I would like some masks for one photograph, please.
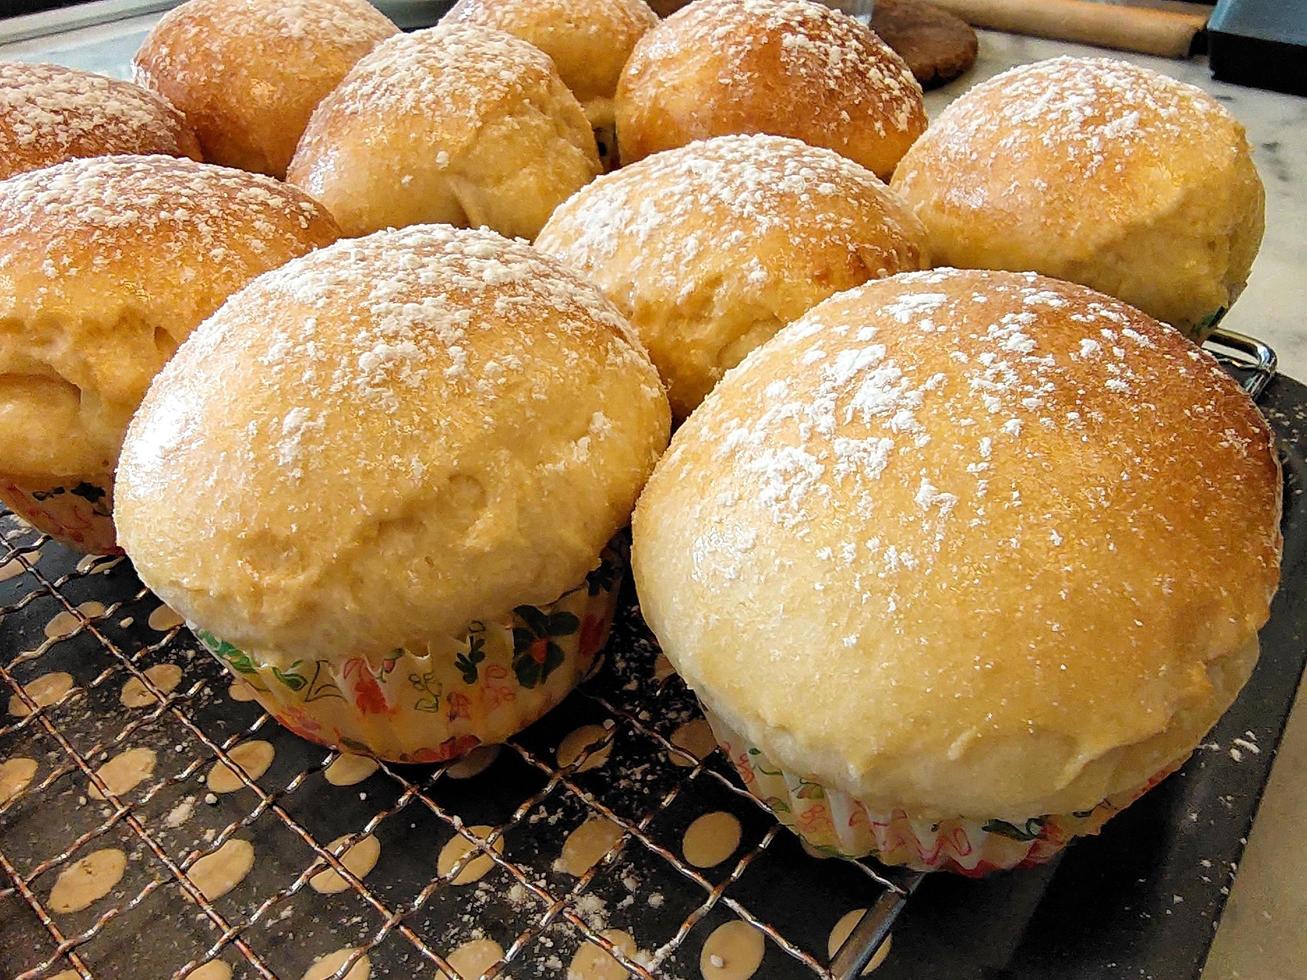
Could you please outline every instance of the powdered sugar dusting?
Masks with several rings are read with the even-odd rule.
[[[1104,793],[1094,762],[1174,728],[1178,705],[1209,703],[1218,711],[1229,689],[1213,688],[1208,669],[1216,662],[1250,664],[1278,580],[1281,479],[1269,426],[1232,378],[1178,332],[1089,289],[1029,274],[943,269],[899,275],[834,295],[747,357],[685,422],[647,487],[634,523],[636,572],[646,616],[681,675],[714,709],[785,768],[804,771],[851,794],[934,819],[952,814],[1009,812],[1015,818],[1093,805]],[[1119,777],[1125,790],[1152,767],[1146,762]]]
[[[162,256],[198,253],[214,263],[235,262],[242,253],[267,250],[270,240],[303,232],[326,221],[322,208],[297,189],[267,177],[165,156],[115,156],[74,160],[40,172],[20,175],[4,183],[0,194],[0,271],[41,268],[51,288],[78,272],[102,270],[121,259],[124,245],[136,236],[147,236]],[[173,273],[182,279],[195,270],[180,266]]]
[[[877,578],[931,566],[948,546],[949,536],[988,523],[996,507],[1018,527],[1007,547],[1018,549],[1031,535],[1060,547],[1068,531],[1047,514],[1034,512],[1012,482],[994,483],[1003,460],[1049,453],[1049,439],[1087,440],[1089,433],[1117,415],[1152,416],[1157,406],[1139,397],[1155,384],[1159,361],[1170,370],[1193,373],[1187,356],[1163,353],[1157,332],[1166,329],[1115,300],[1035,275],[938,270],[908,273],[835,296],[782,332],[727,376],[718,390],[764,385],[756,414],[736,416],[712,408],[722,396],[714,392],[701,411],[699,438],[718,465],[735,472],[767,520],[802,540],[831,517],[832,508],[853,508],[840,514],[840,524],[881,530],[869,539],[854,535],[817,556],[843,566],[874,556]],[[723,530],[701,539],[696,561],[736,578],[751,562],[752,538]],[[878,514],[882,480],[904,487],[916,513]],[[956,467],[941,469],[924,448],[943,441],[937,459],[959,459]],[[932,348],[954,366],[948,373],[925,366],[939,362],[923,352]],[[975,282],[980,296],[960,297],[957,282]],[[1143,465],[1135,475],[1110,469],[1110,480],[1147,478]],[[1109,499],[1108,487],[1084,489],[1091,501]],[[850,321],[845,311],[856,305],[863,320]],[[1202,370],[1220,376],[1210,358],[1202,361]],[[915,524],[919,530],[896,534],[895,525]],[[778,378],[767,365],[792,365]],[[731,542],[747,541],[751,549],[732,552]],[[683,450],[681,439],[674,442],[670,460]]]
[[[131,83],[57,65],[0,62],[0,180],[22,171],[55,164],[75,157],[93,157],[114,153],[195,155],[197,151],[179,113],[161,99]]]
[[[791,255],[825,249],[847,253],[846,262],[878,266],[880,275],[918,266],[921,228],[876,175],[831,150],[809,146],[798,140],[764,134],[715,137],[649,157],[593,181],[558,209],[536,242],[539,247],[568,261],[605,284],[623,309],[633,309],[640,293],[687,297],[698,283],[687,267],[703,252],[718,256],[724,249],[736,255],[744,280],[758,289],[786,274]],[[766,236],[784,235],[788,246],[780,252],[762,247]],[[604,267],[620,254],[621,275],[610,275]],[[723,230],[709,242],[701,228],[705,225]]]
[[[1032,160],[1056,160],[1056,165],[1042,168],[1051,174],[1063,169],[1076,173],[1075,193],[1106,186],[1108,175],[1124,171],[1131,159],[1182,146],[1192,133],[1205,131],[1230,118],[1228,112],[1206,92],[1146,68],[1115,59],[1059,57],[1007,70],[968,91],[941,114],[910,159],[930,160],[930,168],[948,168],[954,175],[971,175],[973,179],[954,179],[938,190],[952,206],[971,209],[984,207],[991,197],[1015,194],[1022,189],[1014,184],[1007,192],[999,175],[1036,167]],[[909,163],[900,179],[911,182],[913,167]],[[1035,194],[1049,193],[1050,187],[1034,187]]]
[[[94,473],[113,467],[126,425],[153,376],[190,332],[232,292],[255,276],[338,237],[339,230],[326,211],[299,190],[266,177],[166,156],[108,156],[74,160],[0,181],[0,316],[22,327],[0,332],[0,374],[40,379],[49,389],[9,406],[11,427],[53,426],[62,433],[59,440],[12,442],[7,465],[19,472]],[[42,416],[71,403],[73,414],[57,422]],[[25,401],[38,414],[28,424],[19,423]]]
[[[176,70],[188,72],[195,51],[216,52],[226,45],[243,41],[268,46],[280,41],[325,43],[334,49],[352,49],[373,44],[396,31],[395,26],[371,4],[363,0],[190,0],[163,15],[152,34],[151,66],[154,71],[167,61]],[[198,70],[208,59],[195,58],[193,63]],[[214,31],[214,23],[221,25],[221,31]]]
[[[328,410],[344,401],[395,414],[404,402],[437,382],[488,407],[505,385],[520,377],[523,362],[514,354],[472,364],[469,350],[477,344],[475,334],[495,329],[501,317],[516,317],[553,322],[554,329],[565,332],[598,322],[623,339],[628,356],[643,364],[643,351],[624,319],[594,290],[585,288],[533,248],[486,231],[457,231],[447,226],[416,226],[339,243],[261,277],[255,285],[260,295],[280,298],[308,310],[338,313],[341,295],[355,295],[346,345],[333,341],[329,357],[312,312],[293,329],[278,329],[260,360],[271,377],[294,376],[315,395],[292,408],[276,424],[276,461],[292,479],[301,476],[304,454],[316,451],[313,435],[323,429],[312,405]],[[610,419],[597,411],[573,450],[583,454],[593,442],[611,433]]]
[[[619,137],[623,146],[639,147],[638,156],[684,143],[686,139],[739,131],[782,133],[838,149],[888,178],[902,153],[927,124],[920,87],[903,60],[865,25],[845,14],[809,0],[697,0],[674,13],[640,40],[627,63],[619,91]]]
[[[555,75],[553,63],[543,52],[503,31],[467,24],[443,24],[436,27],[391,37],[358,62],[340,85],[320,106],[320,113],[378,116],[414,114],[430,117],[432,105],[441,107],[440,119],[427,119],[427,125],[435,125],[442,120],[450,132],[463,132],[470,139],[479,122],[506,99],[519,98],[531,88],[538,87]]]
[[[415,225],[337,242],[262,275],[237,292],[190,336],[156,378],[126,437],[115,486],[120,532],[138,555],[163,537],[185,552],[186,586],[162,587],[189,618],[246,647],[293,661],[309,645],[380,659],[395,648],[464,634],[473,620],[496,621],[520,604],[544,605],[583,578],[606,540],[620,528],[667,438],[669,411],[656,372],[614,307],[594,288],[524,242],[443,225]],[[231,598],[254,580],[269,582],[254,613]],[[152,526],[158,500],[180,498],[162,530]],[[387,576],[390,602],[369,600],[377,574]],[[246,548],[241,562],[222,557],[229,544]]]
[[[623,66],[637,40],[650,28],[658,23],[658,17],[643,0],[602,0],[588,3],[581,9],[571,0],[537,0],[529,4],[513,0],[461,0],[441,19],[443,24],[474,24],[507,32],[539,48],[553,59],[563,81],[582,103],[598,98],[612,99]]]
[[[810,0],[699,0],[671,16],[666,22],[677,29],[650,34],[649,58],[684,57],[691,46],[720,59],[731,74],[723,83],[748,85],[753,80],[750,65],[752,51],[775,43],[784,73],[811,92],[838,91],[848,99],[849,108],[859,108],[873,99],[889,108],[891,124],[899,131],[907,130],[919,110],[921,89],[905,63],[863,23]],[[884,136],[885,124],[877,119],[872,124]]]

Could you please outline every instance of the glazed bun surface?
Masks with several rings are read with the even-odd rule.
[[[613,99],[620,74],[635,44],[659,19],[643,0],[467,0],[460,0],[441,22],[471,24],[505,31],[535,46],[552,58],[562,80],[581,104],[592,126],[610,125],[613,120]]]
[[[628,520],[637,495],[668,438],[669,411],[655,370],[616,310],[593,288],[533,249],[489,232],[418,225],[337,243],[260,278],[236,295],[192,336],[158,377],[132,424],[122,456],[115,514],[121,539],[144,581],[187,620],[260,657],[383,657],[399,647],[420,652],[432,639],[462,636],[473,621],[498,622],[517,606],[550,604],[594,568],[604,545]]]
[[[595,140],[582,109],[544,53],[505,32],[456,24],[396,36],[361,61],[315,111],[287,176],[325,204],[349,235],[425,222],[489,227],[507,236],[534,237],[555,207],[600,172]]]
[[[1264,227],[1264,193],[1243,128],[1218,101],[1199,89],[1139,66],[1110,59],[1059,58],[1013,69],[966,92],[947,108],[901,162],[893,181],[927,227],[933,254],[942,265],[1034,271],[1083,284],[1117,297],[1199,339],[1242,290],[1259,247]]]
[[[0,453],[6,473],[35,479],[112,473],[126,425],[155,373],[196,325],[248,280],[338,236],[338,228],[324,210],[301,192],[269,178],[165,156],[114,156],[76,160],[0,182],[0,397]]]
[[[1189,753],[1231,702],[1251,671],[1279,572],[1281,481],[1270,429],[1246,395],[1208,355],[1165,326],[1104,295],[1032,274],[939,270],[872,282],[828,299],[744,360],[679,430],[640,500],[634,523],[633,563],[643,613],[673,664],[706,704],[783,768],[842,790],[874,810],[904,809],[910,818],[1027,818],[1089,809],[1114,792],[1132,790]]]
[[[926,125],[921,89],[904,62],[867,27],[850,17],[809,0],[696,0],[649,31],[636,45],[618,85],[616,115],[621,160],[626,163],[703,138],[736,133],[765,133],[794,137],[812,145],[829,147],[888,180],[899,160]]]
[[[724,136],[653,155],[593,182],[564,203],[551,218],[535,243],[594,281],[633,323],[668,385],[675,416],[683,418],[691,412],[727,370],[788,323],[831,294],[872,279],[927,267],[923,229],[911,213],[875,175],[832,151],[782,136]]]
[[[157,96],[133,84],[93,73],[51,64],[0,62],[0,179],[74,159],[119,154],[162,154],[200,159],[199,145],[179,112]]]
[[[357,60],[399,29],[366,0],[189,0],[163,16],[144,41],[133,62],[135,81],[158,93],[180,109],[197,134],[207,161],[282,178],[316,103],[333,89]]]

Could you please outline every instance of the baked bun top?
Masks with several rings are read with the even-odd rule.
[[[556,210],[535,243],[596,282],[633,323],[668,384],[675,415],[688,416],[728,368],[823,298],[868,280],[927,266],[923,228],[907,208],[874,174],[835,152],[776,135],[722,136],[654,155],[601,178],[581,190]]]
[[[232,292],[254,276],[337,237],[339,229],[322,208],[298,190],[265,177],[165,156],[116,156],[68,161],[53,168],[22,174],[0,184],[0,356],[0,470],[31,478],[99,475],[112,472],[126,424],[152,378],[182,340]]]
[[[118,154],[163,154],[200,159],[199,145],[178,111],[157,96],[133,84],[93,73],[51,64],[0,62],[0,179],[73,159]]]
[[[129,430],[119,470],[115,514],[120,539],[145,583],[188,620],[261,657],[383,657],[395,648],[420,649],[433,638],[463,635],[471,622],[497,620],[521,604],[544,605],[581,582],[612,535],[627,523],[637,495],[668,438],[669,411],[657,374],[623,319],[596,290],[530,247],[487,232],[415,225],[338,243],[257,279],[202,325],[157,378]]]
[[[902,808],[911,816],[1021,819],[1090,808],[1111,793],[1138,787],[1195,747],[1245,682],[1279,574],[1281,481],[1270,429],[1246,395],[1209,356],[1171,329],[1104,295],[1032,274],[940,270],[900,275],[833,296],[746,358],[680,429],[641,498],[634,522],[633,562],[643,612],[673,664],[706,704],[785,768],[835,786],[880,809]]]
[[[1243,128],[1216,99],[1199,89],[1146,68],[1114,59],[1062,57],[1012,69],[969,90],[948,106],[903,159],[892,181],[926,224],[935,256],[942,264],[1037,271],[1086,284],[1120,298],[1189,333],[1199,334],[1202,322],[1231,304],[1246,280],[1263,234],[1264,194]]]
[[[716,135],[759,132],[796,137],[809,144],[830,147],[888,180],[901,156],[927,125],[921,89],[903,60],[862,23],[810,0],[696,0],[649,31],[635,46],[618,86],[617,127],[621,159],[629,163],[655,152]]]
[[[506,32],[467,24],[448,24],[391,38],[360,61],[316,109],[289,169],[288,178],[323,202],[351,236],[420,222],[488,227],[508,236],[534,237],[554,208],[600,171],[594,136],[579,103],[563,83],[548,55]]]
[[[592,125],[611,124],[613,115],[612,99],[622,70],[637,40],[659,20],[644,0],[460,0],[441,21],[446,24],[465,23],[501,30],[527,41],[551,57],[563,81],[583,106]]]
[[[399,29],[366,0],[189,0],[165,14],[150,32],[133,59],[134,79],[178,106],[196,132],[207,160],[282,178],[313,109],[358,59]]]

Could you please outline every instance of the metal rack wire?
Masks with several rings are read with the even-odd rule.
[[[81,559],[3,513],[0,592],[0,678],[26,715],[0,718],[0,760],[22,754],[44,758],[46,773],[0,807],[0,961],[10,974],[29,979],[69,970],[81,977],[122,975],[144,955],[153,974],[179,977],[216,958],[262,977],[299,977],[314,954],[353,949],[333,976],[344,977],[365,956],[378,974],[440,970],[457,977],[447,958],[458,937],[483,934],[498,941],[504,954],[483,976],[554,976],[565,961],[558,956],[588,942],[606,951],[636,977],[696,976],[698,951],[711,926],[742,919],[767,937],[764,976],[856,977],[889,933],[921,876],[865,863],[809,859],[740,784],[718,751],[700,760],[670,741],[671,729],[696,714],[693,698],[675,675],[659,666],[656,649],[631,603],[619,614],[603,671],[543,721],[511,741],[477,783],[457,783],[450,766],[402,767],[385,764],[360,788],[323,787],[322,773],[336,756],[285,731],[255,704],[230,702],[223,693],[230,678],[180,627],[153,633],[143,616],[157,604],[122,559]],[[121,888],[84,913],[55,914],[44,897],[59,870],[102,843],[116,843],[135,856]],[[210,901],[187,875],[197,862],[239,835],[266,842],[275,859],[255,868],[251,885]],[[710,808],[731,811],[746,829],[738,850],[718,868],[696,868],[678,851],[678,829]],[[556,871],[557,827],[596,816],[616,822],[622,834],[605,856],[578,878]],[[163,769],[120,797],[96,772],[103,755],[150,739],[165,747]],[[1274,352],[1247,337],[1222,331],[1214,344],[1249,392],[1260,394],[1274,374]],[[195,797],[196,782],[219,760],[237,775],[244,789],[200,808],[199,819],[177,825],[168,817]],[[340,859],[346,849],[369,834],[387,836],[393,858],[361,879]],[[254,780],[229,754],[234,746],[255,736],[272,742],[282,763]],[[22,685],[54,666],[73,674],[76,684],[52,704],[39,705]],[[580,723],[598,725],[602,734],[567,766],[556,763],[558,739]],[[855,907],[869,909],[832,959],[824,942],[833,922]],[[155,700],[149,708],[124,711],[115,701],[119,683],[134,678]],[[492,885],[471,891],[454,881],[478,857],[493,861]],[[187,683],[164,692],[145,671],[161,662],[182,665]],[[442,874],[435,869],[435,851],[456,835],[468,842],[468,853]],[[343,896],[324,898],[305,885],[328,867],[348,885]],[[631,956],[604,934],[608,926],[627,928],[645,952]],[[173,939],[137,949],[143,929],[167,922]],[[39,629],[48,612],[63,613],[70,627],[42,637]],[[92,785],[105,802],[88,804],[79,791]],[[602,768],[587,763],[609,753]]]
[[[18,899],[49,938],[33,936],[36,961],[17,964],[16,975],[32,978],[70,967],[80,976],[96,976],[95,943],[135,922],[156,893],[166,891],[186,901],[173,907],[180,918],[197,912],[210,931],[185,962],[169,971],[179,977],[211,959],[234,952],[256,976],[292,975],[259,942],[259,927],[298,896],[312,876],[330,866],[375,919],[335,976],[344,976],[363,955],[394,957],[387,944],[397,936],[431,966],[448,971],[448,922],[422,915],[434,895],[456,889],[451,881],[479,854],[489,858],[532,911],[520,929],[487,928],[504,947],[504,959],[485,975],[528,967],[542,936],[565,946],[589,942],[609,952],[636,977],[690,973],[691,963],[672,962],[704,920],[734,916],[761,930],[777,953],[802,975],[833,976],[822,950],[790,937],[756,905],[764,891],[743,880],[762,855],[792,841],[768,819],[719,758],[696,759],[669,741],[668,722],[690,717],[694,702],[676,676],[659,671],[635,609],[628,607],[616,628],[607,670],[551,716],[549,730],[515,738],[503,752],[514,759],[520,797],[488,835],[476,836],[458,806],[477,795],[474,786],[454,797],[440,792],[450,767],[379,767],[392,787],[393,800],[369,813],[332,851],[327,831],[315,830],[290,801],[336,757],[324,750],[311,751],[252,705],[237,706],[252,720],[233,728],[209,725],[191,709],[226,686],[224,671],[202,655],[180,627],[153,642],[132,646],[115,636],[118,616],[152,602],[121,559],[67,569],[72,556],[6,517],[10,535],[1,564],[14,559],[22,566],[17,598],[0,608],[0,624],[44,600],[73,619],[75,626],[0,665],[0,677],[31,714],[0,726],[0,756],[53,745],[61,761],[23,794],[0,806],[0,868],[8,882],[0,899]],[[472,849],[443,875],[431,873],[407,902],[397,902],[354,874],[339,859],[345,849],[414,808],[423,808],[446,832],[466,838]],[[186,872],[233,837],[271,821],[303,844],[311,857],[258,902],[208,901]],[[645,896],[679,878],[685,909],[646,954],[635,958],[612,944],[581,901],[610,871],[639,866]],[[550,880],[550,852],[521,859],[499,853],[495,842],[520,830],[540,807],[612,819],[623,836],[593,868],[575,881]],[[56,873],[105,839],[127,841],[145,856],[150,870],[136,892],[85,918],[55,915],[42,896]],[[171,799],[220,759],[238,775],[256,805],[179,849],[160,838],[157,799]],[[95,786],[106,801],[100,819],[65,840],[57,821],[45,823],[53,852],[24,865],[8,853],[9,819],[23,806],[31,813],[70,781]],[[722,869],[698,869],[678,854],[676,827],[707,808],[703,795],[741,815],[752,811],[756,832]],[[101,755],[131,744],[162,720],[177,734],[172,771],[139,791],[116,795],[95,772]],[[847,943],[843,958],[855,975],[897,913],[916,878],[859,863],[863,904],[876,906]],[[130,677],[158,700],[144,712],[117,712],[123,727],[98,737],[81,731],[73,709],[89,692],[108,691]],[[229,753],[233,746],[257,734],[282,751],[289,743],[316,758],[270,788],[270,779],[251,780]],[[61,648],[76,645],[81,668],[96,672],[52,704],[40,706],[21,685]],[[605,733],[568,766],[558,767],[550,752],[555,734],[582,718]],[[635,781],[616,794],[599,791],[585,762],[606,751],[625,773],[656,768],[662,775]],[[154,662],[183,662],[190,683],[169,693],[158,689],[144,668]],[[79,609],[78,595],[95,575],[115,573],[111,587],[93,583],[103,608]],[[415,839],[413,860],[429,866],[438,846]],[[659,819],[679,806],[686,812],[670,825]],[[815,863],[790,852],[786,862]]]

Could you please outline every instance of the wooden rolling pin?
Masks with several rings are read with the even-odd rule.
[[[1206,26],[1206,13],[1190,13],[1088,2],[1084,0],[932,0],[934,5],[951,12],[978,27],[1175,58],[1186,58],[1191,54],[1196,36]]]

